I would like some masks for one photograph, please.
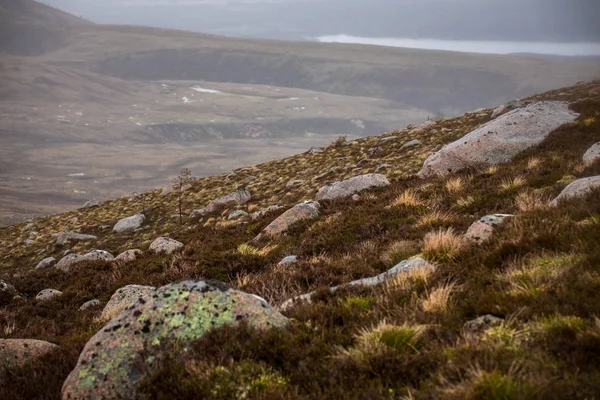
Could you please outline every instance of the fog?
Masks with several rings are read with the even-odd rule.
[[[375,38],[396,38],[483,41],[576,42],[600,42],[600,0],[506,0],[501,2],[494,0],[127,0],[45,0],[46,3],[99,23],[145,25],[233,36],[284,39],[310,39],[321,36],[345,34],[351,36]]]

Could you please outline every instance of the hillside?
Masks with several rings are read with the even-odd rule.
[[[152,191],[0,229],[0,335],[4,338],[39,339],[59,346],[36,341],[25,353],[13,342],[0,340],[0,354],[16,354],[0,372],[0,398],[61,398],[112,397],[117,392],[125,398],[302,399],[364,398],[465,399],[587,399],[599,396],[600,313],[599,188],[584,189],[579,179],[600,176],[597,147],[600,140],[600,84],[597,80],[527,98],[511,112],[486,109],[372,137],[336,141],[327,147],[197,180],[182,192],[183,221],[179,225],[178,192]],[[554,126],[540,143],[518,151],[512,160],[491,166],[489,158],[457,172],[444,166],[437,177],[428,173],[442,155],[472,139],[474,147],[457,160],[463,162],[477,147],[472,133],[482,126],[484,136],[500,125],[498,133],[519,127],[514,118],[532,119],[546,107],[557,107],[533,128]],[[349,189],[354,184],[327,184],[371,173],[381,174],[368,186],[332,200],[333,193]],[[238,287],[239,291],[218,284],[186,281],[214,279]],[[116,255],[135,248],[142,251],[115,259],[98,249]],[[581,197],[569,198],[564,193],[577,186]],[[141,228],[114,233],[122,228],[137,221]],[[495,156],[513,147],[497,149],[482,148]],[[92,236],[74,240],[66,230]],[[146,219],[119,221],[142,212]],[[83,311],[79,307],[92,299],[99,300]],[[36,265],[48,257],[56,258],[37,269]],[[304,301],[286,301],[307,292]],[[263,297],[273,308],[245,292]]]

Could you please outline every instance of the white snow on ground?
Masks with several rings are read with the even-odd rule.
[[[82,177],[86,175],[83,173],[72,173],[74,174],[70,174],[67,176],[72,177]]]
[[[208,93],[212,94],[221,93],[220,91],[212,89],[203,88],[199,86],[193,86],[189,88],[197,92],[204,93]]]
[[[182,97],[183,103],[186,104],[190,104],[196,101],[192,100],[191,100],[187,97]]]

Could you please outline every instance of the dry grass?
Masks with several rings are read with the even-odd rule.
[[[456,234],[453,228],[446,229],[439,229],[438,231],[430,232],[424,236],[423,255],[429,259],[436,261],[448,261],[454,259],[464,247],[464,242],[461,236]]]
[[[506,192],[513,191],[525,185],[526,181],[522,176],[518,176],[511,179],[510,178],[506,179],[504,179],[500,185],[501,190]]]
[[[262,249],[258,249],[248,244],[244,243],[237,247],[237,252],[242,255],[249,256],[249,255],[254,256],[258,256],[265,257],[269,255],[270,253],[278,248],[278,245],[273,244],[266,246]]]
[[[532,157],[528,159],[527,166],[526,166],[528,170],[534,170],[540,167],[542,160],[540,157]]]
[[[456,287],[455,283],[447,283],[449,284],[444,284],[434,289],[422,303],[422,307],[425,312],[436,313],[441,313],[445,312],[448,308],[451,297]]]
[[[467,208],[474,204],[476,200],[475,197],[471,196],[465,196],[467,197],[462,197],[458,199],[457,198],[456,205],[460,208]]]
[[[457,215],[451,211],[447,211],[436,209],[428,213],[420,216],[416,222],[415,226],[420,228],[425,227],[433,227],[450,223],[456,219]]]
[[[551,198],[545,195],[539,191],[529,190],[525,190],[517,195],[515,199],[515,203],[520,212],[529,212],[548,208],[549,203]]]
[[[463,190],[464,186],[464,181],[461,177],[457,177],[451,179],[446,182],[445,187],[446,191],[451,194],[455,194],[460,192]]]
[[[393,266],[402,261],[407,259],[412,256],[419,253],[420,247],[418,242],[405,240],[399,240],[391,243],[382,254],[380,258],[382,262],[389,266]]]
[[[411,189],[407,189],[394,199],[394,200],[390,205],[390,207],[411,206],[420,206],[425,203],[418,197],[415,190]]]

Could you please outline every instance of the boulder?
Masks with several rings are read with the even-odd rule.
[[[14,286],[4,280],[0,280],[0,303],[5,302],[9,303],[16,299],[21,297],[19,293]]]
[[[442,176],[467,168],[495,165],[511,161],[519,153],[542,142],[550,133],[562,125],[574,121],[579,115],[570,110],[567,102],[537,102],[522,108],[516,109],[489,122],[455,142],[449,144],[427,158],[420,173],[421,177]]]
[[[490,239],[494,231],[495,227],[505,222],[507,218],[513,217],[513,215],[507,214],[491,214],[483,217],[471,225],[463,237],[466,242],[475,243],[481,243]]]
[[[84,257],[78,254],[69,254],[65,256],[56,264],[56,268],[65,272],[68,272],[72,266],[73,266],[79,262],[85,261]]]
[[[272,205],[263,210],[257,211],[251,214],[251,218],[252,220],[256,220],[267,214],[271,212],[277,211],[283,208],[285,208],[284,207],[277,205]]]
[[[94,299],[86,302],[80,306],[79,310],[82,311],[94,308],[98,308],[103,304],[99,301],[100,300]]]
[[[131,262],[136,260],[138,256],[143,254],[142,250],[136,249],[131,249],[133,250],[128,250],[123,252],[116,257],[115,256],[115,261],[119,261],[127,263]]]
[[[475,334],[482,333],[491,328],[500,325],[504,320],[504,319],[488,314],[487,314],[465,323],[464,328],[465,332],[469,334]]]
[[[373,286],[381,284],[387,279],[392,278],[400,274],[422,269],[427,270],[435,271],[436,267],[420,257],[415,257],[401,262],[389,270],[373,277],[366,278],[355,280],[345,284],[329,288],[329,292],[334,292],[341,288],[351,286]],[[311,292],[287,300],[278,307],[279,311],[284,311],[290,308],[294,305],[300,302],[309,302],[313,292]]]
[[[184,244],[176,240],[170,238],[164,237],[159,237],[152,242],[148,249],[156,253],[163,253],[170,254],[177,250],[178,250],[184,247]]]
[[[37,270],[46,269],[50,268],[55,264],[56,260],[54,257],[47,257],[39,262],[36,266],[35,269]]]
[[[419,140],[415,139],[407,142],[400,148],[401,150],[404,149],[418,146],[422,145],[422,142]]]
[[[97,236],[92,235],[82,234],[70,231],[64,231],[59,233],[57,237],[56,242],[58,245],[62,245],[69,241],[84,241],[97,239]]]
[[[0,339],[0,371],[4,368],[20,367],[26,364],[30,360],[43,356],[53,349],[57,347],[56,345],[45,341],[32,339]]]
[[[560,202],[566,200],[574,198],[578,198],[587,196],[591,193],[593,189],[600,187],[600,176],[593,176],[595,177],[590,177],[579,179],[573,182],[566,187],[555,199],[551,201],[550,205],[554,207],[558,206]]]
[[[103,310],[100,318],[103,320],[107,320],[112,318],[126,308],[132,306],[141,299],[146,301],[156,288],[149,286],[133,285],[129,285],[117,290],[111,297]]]
[[[291,180],[287,182],[286,187],[287,188],[293,188],[301,186],[307,182],[304,180]]]
[[[370,188],[388,186],[390,183],[384,175],[378,174],[365,174],[348,179],[343,181],[339,181],[323,187],[319,190],[316,196],[316,201],[327,200],[332,200],[351,196],[362,191]]]
[[[60,291],[53,289],[44,289],[36,295],[35,299],[39,301],[46,301],[51,299],[62,295],[63,293]]]
[[[106,251],[102,250],[94,250],[86,254],[81,257],[81,261],[110,261],[114,260],[114,256],[110,253]]]
[[[248,215],[248,213],[242,210],[235,210],[231,212],[228,217],[228,220],[235,220],[249,216]]]
[[[166,355],[163,344],[176,341],[179,346],[169,349],[169,355],[184,359],[188,347],[192,342],[201,338],[210,330],[226,325],[236,325],[243,322],[257,330],[285,326],[289,321],[260,298],[231,288],[214,281],[185,281],[158,288],[146,301],[138,301],[132,306],[122,311],[89,340],[81,353],[77,364],[64,383],[61,398],[70,400],[98,398],[134,399],[138,397],[137,386],[146,376],[160,368],[161,360]]]
[[[212,200],[203,210],[205,215],[216,213],[220,213],[226,209],[245,204],[251,200],[252,196],[247,190],[243,189],[239,189],[234,192],[220,198]]]
[[[99,201],[95,200],[89,200],[81,207],[84,208],[90,208],[99,206]]]
[[[589,164],[593,163],[599,160],[600,160],[600,142],[598,142],[591,146],[586,152],[583,157],[583,159],[584,163]]]
[[[146,218],[144,214],[140,213],[135,215],[122,219],[117,222],[113,228],[113,232],[118,233],[122,233],[128,231],[133,231],[141,227],[144,222]]]
[[[298,261],[298,257],[294,255],[293,255],[283,258],[278,264],[278,266],[285,266],[293,264],[297,262]]]
[[[301,221],[318,217],[320,206],[318,202],[306,201],[297,205],[283,213],[283,214],[269,224],[254,240],[259,240],[264,237],[277,237],[282,235],[294,224]]]

